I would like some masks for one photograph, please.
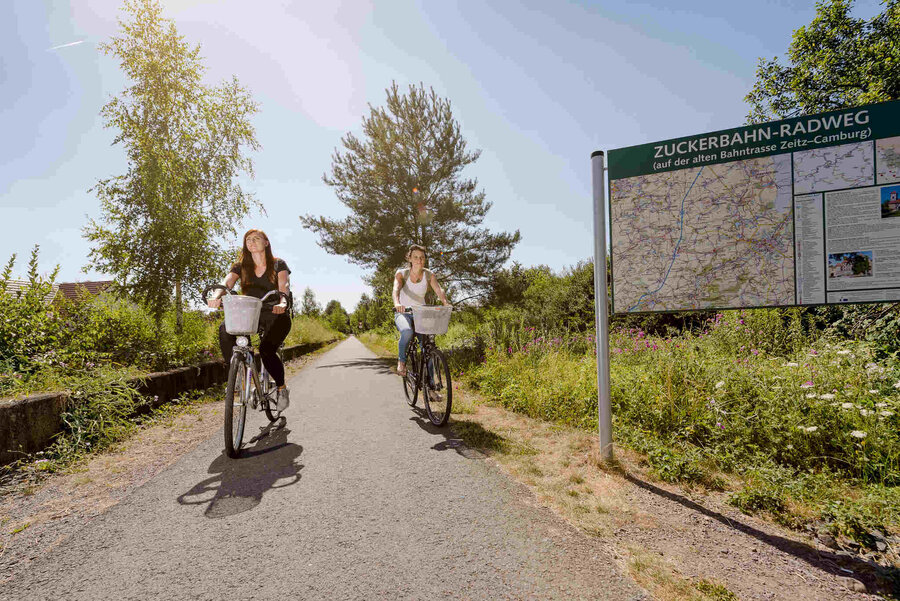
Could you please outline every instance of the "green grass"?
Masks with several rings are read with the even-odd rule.
[[[296,316],[293,320],[291,329],[285,341],[285,345],[288,346],[318,342],[328,342],[344,336],[344,335],[332,329],[324,320],[320,319],[303,316]]]
[[[14,535],[19,533],[31,526],[31,525],[32,524],[27,522],[22,525],[12,530],[12,531],[9,533]]]
[[[712,601],[739,601],[739,597],[722,585],[705,579],[702,579],[694,584],[695,588]]]

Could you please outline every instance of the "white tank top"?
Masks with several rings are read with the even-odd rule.
[[[398,270],[405,282],[399,293],[400,304],[405,307],[412,306],[420,306],[426,304],[424,298],[432,275],[428,268],[424,270],[422,279],[417,284],[410,279],[410,269],[406,269]]]

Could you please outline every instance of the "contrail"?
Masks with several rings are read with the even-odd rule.
[[[81,41],[71,42],[73,43],[64,44],[52,47],[47,49],[47,51],[50,51],[76,45],[83,43],[86,40],[79,40]]]

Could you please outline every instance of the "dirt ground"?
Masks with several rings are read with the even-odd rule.
[[[792,601],[881,598],[879,594],[895,594],[898,571],[823,547],[815,538],[788,530],[757,517],[745,515],[726,503],[726,494],[686,489],[652,480],[636,454],[617,448],[615,465],[604,465],[599,459],[598,436],[523,417],[498,407],[470,404],[454,425],[462,440],[483,449],[490,459],[512,477],[531,488],[538,502],[547,506],[587,534],[605,539],[615,550],[621,564],[655,599],[788,599]]]
[[[457,453],[480,455],[532,491],[535,504],[547,506],[589,536],[598,537],[611,547],[623,571],[630,574],[655,600],[789,599],[795,601],[842,599],[875,599],[896,587],[896,573],[874,563],[826,549],[813,538],[743,514],[725,503],[725,494],[687,490],[651,480],[637,456],[617,448],[617,463],[605,466],[598,459],[597,436],[529,419],[492,406],[472,402],[472,394],[457,390],[455,404],[463,411],[451,421]],[[141,431],[115,451],[99,455],[69,473],[53,475],[37,485],[22,487],[0,498],[0,584],[67,539],[196,446],[221,430],[221,403],[195,404],[180,414]],[[289,375],[309,361],[310,355],[288,364]]]

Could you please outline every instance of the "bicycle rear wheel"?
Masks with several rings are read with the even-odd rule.
[[[415,406],[417,402],[418,392],[418,380],[416,371],[419,366],[419,361],[420,349],[414,336],[407,347],[406,364],[407,368],[407,372],[403,379],[403,386],[407,402],[411,406]]]
[[[239,354],[235,354],[232,358],[229,371],[228,382],[226,389],[224,412],[224,434],[226,454],[232,459],[238,456],[242,444],[247,408],[246,387],[247,370],[243,363],[242,358]]]
[[[265,413],[270,422],[274,422],[279,419],[281,413],[277,409],[277,403],[275,398],[277,386],[273,378],[269,375],[267,370],[263,370],[264,372],[261,376],[263,381],[261,384],[263,388],[263,398],[262,402]],[[282,347],[278,348],[277,355],[284,365]]]
[[[452,399],[452,388],[449,367],[443,352],[433,347],[426,358],[426,373],[424,379],[424,398],[426,411],[431,422],[436,426],[444,426],[447,422],[451,411]]]

